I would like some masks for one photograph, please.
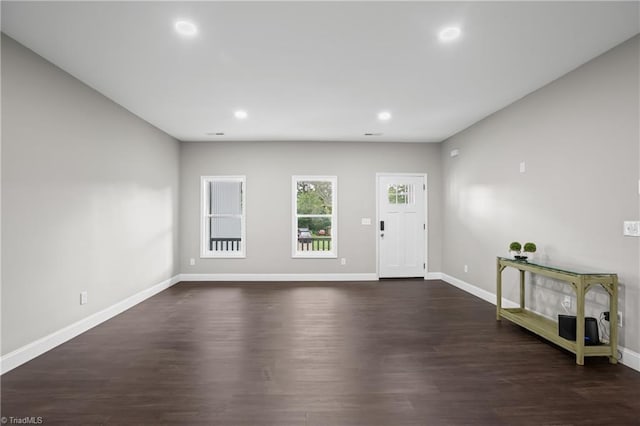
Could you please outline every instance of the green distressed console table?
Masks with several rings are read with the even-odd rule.
[[[501,257],[497,257],[497,320],[504,318],[527,329],[565,349],[576,354],[576,364],[583,365],[585,356],[608,356],[611,363],[617,363],[617,327],[618,281],[617,274],[607,273],[589,273],[577,272],[527,261],[522,261]],[[576,341],[570,341],[559,336],[556,322],[533,312],[525,308],[525,271],[566,282],[574,289],[577,303],[576,324]],[[585,294],[595,285],[601,285],[609,295],[610,329],[610,343],[585,347],[584,341],[585,327]],[[520,278],[520,308],[502,308],[502,272],[507,266],[519,270]]]

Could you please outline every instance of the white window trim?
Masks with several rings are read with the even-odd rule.
[[[247,191],[246,180],[246,176],[201,176],[201,220],[200,237],[201,243],[200,258],[246,258],[246,195]],[[229,181],[236,182],[240,181],[242,184],[242,207],[241,230],[241,250],[236,252],[217,252],[208,250],[208,237],[206,233],[207,227],[207,197],[206,190],[207,182],[216,181]]]
[[[291,219],[292,229],[292,258],[302,258],[306,259],[313,258],[338,258],[338,198],[337,193],[338,191],[337,176],[300,175],[294,175],[292,178],[292,214]],[[331,239],[331,251],[301,252],[297,251],[298,243],[298,238],[297,233],[298,229],[297,216],[297,181],[326,181],[331,182],[333,190],[332,189]]]

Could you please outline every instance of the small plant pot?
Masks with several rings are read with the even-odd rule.
[[[515,260],[524,261],[526,261],[528,259],[526,255],[522,254],[514,256]]]
[[[513,258],[517,260],[526,260],[527,258],[526,254],[522,253],[523,252],[511,251],[510,253]]]

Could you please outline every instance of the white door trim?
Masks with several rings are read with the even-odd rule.
[[[379,281],[380,277],[380,246],[379,234],[380,218],[379,195],[380,191],[379,184],[381,176],[404,177],[408,176],[415,177],[422,177],[424,180],[425,189],[424,206],[424,222],[427,226],[424,241],[424,262],[426,266],[424,269],[424,277],[426,277],[429,269],[429,265],[427,261],[428,257],[428,240],[430,234],[428,218],[428,189],[428,177],[427,173],[398,173],[376,172],[376,182],[375,186],[376,190],[376,218],[374,226],[376,246],[376,276]]]

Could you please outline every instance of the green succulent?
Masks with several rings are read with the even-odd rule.
[[[522,245],[518,242],[513,241],[509,246],[509,250],[512,251],[520,252],[521,248],[522,250]]]
[[[535,244],[531,242],[527,242],[524,246],[524,252],[532,253],[536,252],[537,248]]]

